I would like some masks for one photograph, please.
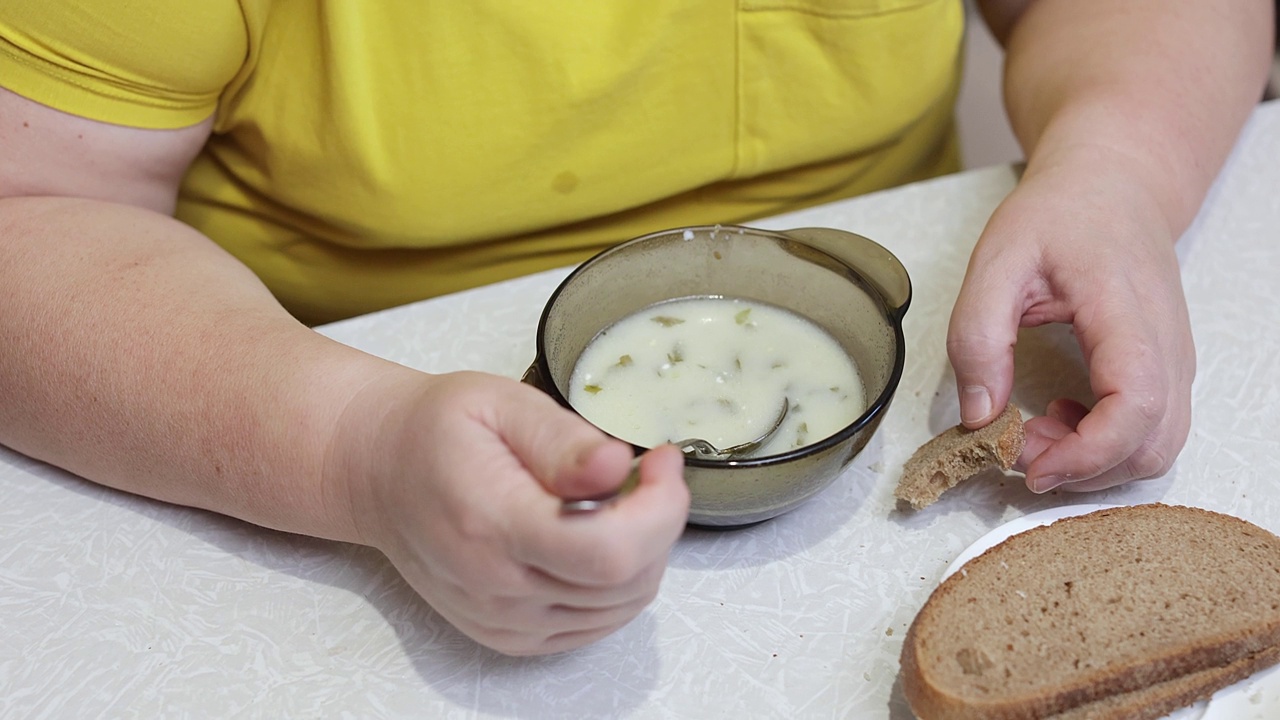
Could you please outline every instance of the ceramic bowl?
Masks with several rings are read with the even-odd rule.
[[[685,477],[691,493],[690,525],[727,529],[754,524],[792,510],[829,486],[867,444],[888,408],[902,374],[905,355],[902,321],[911,300],[911,284],[906,270],[892,253],[865,237],[840,230],[813,228],[773,231],[734,226],[676,228],[636,238],[607,249],[576,268],[552,294],[541,315],[536,338],[536,358],[524,378],[570,409],[568,385],[579,356],[598,333],[634,312],[658,302],[687,297],[722,296],[768,303],[798,314],[816,323],[838,341],[859,368],[867,401],[866,410],[849,425],[825,439],[778,455],[727,461],[687,457]]]

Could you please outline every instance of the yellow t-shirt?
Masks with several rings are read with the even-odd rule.
[[[658,229],[686,224],[738,222],[946,172],[958,166],[951,117],[959,70],[963,15],[960,0],[438,0],[371,2],[356,0],[5,0],[0,5],[0,85],[58,110],[110,123],[176,129],[215,116],[213,135],[184,180],[177,214],[249,265],[299,319],[319,323],[581,260],[611,243]]]

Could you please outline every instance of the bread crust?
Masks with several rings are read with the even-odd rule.
[[[1280,610],[1260,608],[1258,622],[1244,631],[1207,634],[1144,656],[1131,658],[1018,694],[985,697],[959,696],[941,686],[935,662],[941,662],[945,651],[936,647],[932,656],[924,649],[930,642],[920,634],[945,627],[948,618],[936,616],[943,597],[964,591],[967,573],[961,571],[942,583],[921,609],[906,636],[901,657],[902,689],[911,708],[921,720],[1007,720],[1159,717],[1280,660]],[[1280,573],[1280,538],[1240,519],[1194,508],[1155,504],[1108,510],[1070,518],[1022,534],[1044,536],[1081,523],[1101,523],[1104,528],[1123,529],[1125,523],[1156,516],[1176,530],[1180,524],[1202,522],[1211,515],[1215,522],[1254,537],[1264,536],[1275,563],[1265,571]],[[988,550],[970,563],[1016,561],[1012,553],[1028,544],[1004,542]]]
[[[1142,689],[1109,697],[1050,716],[1045,720],[1157,720],[1178,709],[1209,698],[1217,691],[1242,680],[1260,670],[1280,662],[1280,646],[1273,646],[1223,666],[1191,673]]]

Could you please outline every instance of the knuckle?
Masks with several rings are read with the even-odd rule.
[[[1166,455],[1153,448],[1144,446],[1132,455],[1126,463],[1130,475],[1135,479],[1147,479],[1162,475],[1170,469],[1172,462]]]
[[[953,330],[948,335],[946,342],[946,351],[949,358],[953,362],[964,359],[973,355],[977,352],[985,351],[986,345],[981,339],[974,337],[970,332],[959,330]]]
[[[452,521],[452,531],[456,535],[458,542],[470,547],[487,547],[492,545],[500,539],[501,533],[487,513],[474,509],[461,508],[456,512]]]
[[[980,329],[976,331],[972,328],[951,328],[946,341],[946,351],[951,364],[957,368],[976,367],[993,364],[999,361],[1003,354],[1010,352],[1014,344],[1013,340],[994,333],[989,329],[985,331]]]
[[[629,593],[631,597],[630,603],[636,615],[657,597],[665,568],[665,563],[655,563],[634,574],[629,582]]]
[[[1164,418],[1168,405],[1163,394],[1151,390],[1140,394],[1136,399],[1134,406],[1140,423],[1144,426],[1149,427],[1157,425]]]
[[[598,583],[611,586],[623,585],[635,578],[639,565],[636,559],[637,551],[616,539],[599,541],[583,558],[584,566],[588,575]]]
[[[523,629],[508,622],[478,619],[473,617],[469,623],[454,623],[462,632],[480,644],[505,655],[517,657],[535,655],[541,653],[547,638],[546,632],[538,630]],[[510,617],[502,614],[488,614],[479,617],[496,618]]]
[[[473,612],[488,617],[500,617],[509,610],[512,604],[528,594],[531,586],[526,569],[522,566],[501,560],[497,561],[481,558],[473,558],[469,561],[459,560],[447,569],[457,586],[455,594],[468,597]]]
[[[496,651],[505,655],[515,657],[526,657],[539,654],[542,642],[540,638],[518,633],[504,633],[494,638],[492,642],[481,642]]]
[[[640,606],[636,608],[634,615],[638,614],[643,607],[648,605],[657,598],[660,588],[660,582],[662,575],[661,570],[655,574],[643,579],[643,591],[639,596]]]
[[[1125,384],[1132,389],[1140,404],[1162,407],[1166,404],[1170,383],[1170,369],[1162,354],[1149,344],[1141,343],[1130,350],[1127,357],[1128,370],[1121,375],[1125,378]]]

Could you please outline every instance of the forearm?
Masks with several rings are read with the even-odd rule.
[[[1101,173],[1111,164],[1135,175],[1152,196],[1176,238],[1192,219],[1262,89],[1273,49],[1271,0],[1234,0],[1227,2],[1152,0],[1040,0],[1031,2],[1011,28],[1006,43],[1005,101],[1014,130],[1028,155],[1028,174],[1061,162],[1096,162]]]
[[[3,290],[0,339],[0,443],[103,484],[171,502],[214,510],[269,527],[341,539],[356,540],[341,474],[333,472],[335,437],[350,399],[369,382],[395,370],[390,364],[336,344],[294,321],[246,268],[187,226],[156,213],[111,203],[49,198],[0,199],[0,286]]]

